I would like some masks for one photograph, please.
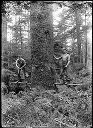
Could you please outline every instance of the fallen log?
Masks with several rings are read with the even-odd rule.
[[[12,83],[28,83],[23,81],[24,82],[22,82],[17,81],[13,82],[9,82]]]
[[[77,83],[71,84],[67,84],[59,83],[55,83],[55,85],[63,85],[74,86],[75,86],[83,85],[78,83],[77,85]]]
[[[91,86],[92,83],[77,83],[65,84],[59,83],[55,83],[56,87],[58,85],[65,85],[69,88],[71,88],[75,90],[80,91],[80,90],[84,91],[88,90]]]
[[[17,82],[10,82],[10,84],[17,84],[15,83],[23,84],[21,83],[28,84],[32,84],[30,83],[25,82],[21,82],[15,81]]]
[[[55,83],[53,84],[60,85],[65,85],[62,83]],[[82,84],[78,84],[74,83],[76,84],[65,84],[68,85],[80,85]]]
[[[88,84],[82,83],[72,83],[70,84],[64,84],[66,85],[73,86],[77,86],[86,85],[90,85],[92,83],[86,83]],[[53,83],[56,85],[65,85],[62,83]]]

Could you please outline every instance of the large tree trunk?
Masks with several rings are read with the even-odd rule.
[[[31,22],[30,20],[31,24],[30,23],[31,31],[31,43],[32,47],[31,48],[32,50],[31,55],[32,53],[33,64],[37,64],[40,62],[37,62],[34,60],[36,56],[35,55],[39,54],[37,53],[39,49],[39,53],[40,52],[44,53],[42,54],[48,56],[48,60],[51,64],[53,57],[53,33],[52,18],[52,12],[50,7],[48,7],[50,6],[42,2],[38,2],[38,3],[31,4]]]
[[[53,27],[52,22],[53,24],[52,19],[52,10],[51,5],[45,4],[43,1],[41,2],[42,1],[35,3],[32,4],[31,2],[31,6],[30,21],[30,26],[31,36],[30,34],[31,40],[31,55],[32,65],[39,65],[48,63],[52,63],[53,61]],[[31,76],[33,77],[33,72]]]

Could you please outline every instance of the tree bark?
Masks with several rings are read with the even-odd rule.
[[[2,45],[4,45],[7,41],[7,22],[6,17],[2,16],[2,43],[3,41]]]
[[[6,57],[8,62],[8,67],[9,65],[9,59],[8,58],[9,53],[7,51],[7,55],[6,55],[5,54],[6,50],[8,46],[7,39],[7,20],[6,16],[3,16],[2,14],[2,58],[5,58],[5,56],[7,56],[7,57]]]
[[[5,16],[2,16],[2,55],[4,51],[4,50],[7,46],[7,21]]]
[[[77,9],[75,9],[76,22],[76,27],[77,35],[77,39],[78,51],[78,62],[81,62],[81,39],[80,30],[80,26],[79,13]]]
[[[30,45],[31,49],[31,53],[32,69],[34,64],[34,66],[42,63],[44,64],[47,63],[52,63],[53,61],[53,27],[52,22],[53,24],[52,14],[52,10],[51,5],[49,5],[43,2],[44,1],[40,1],[36,3],[31,3],[30,20],[30,29],[31,47]]]
[[[38,3],[31,4],[31,14],[30,16],[31,20],[30,18],[31,25],[30,23],[31,33],[31,42],[32,48],[31,46],[32,51],[37,50],[39,47],[40,51],[41,53],[42,51],[45,55],[47,53],[48,58],[50,63],[52,62],[53,56],[53,30],[52,19],[52,15],[51,8],[49,7],[50,6],[42,2],[38,2]],[[33,58],[35,56],[31,57]],[[33,55],[33,53],[31,54]]]
[[[85,66],[87,69],[87,28],[85,34],[86,39],[85,46]],[[85,12],[85,27],[87,25],[86,22],[86,9]],[[86,4],[86,8],[87,10],[87,6]]]

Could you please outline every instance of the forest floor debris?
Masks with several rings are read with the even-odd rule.
[[[69,88],[65,85],[60,85],[59,87],[58,85],[59,93],[54,92],[56,91],[50,90],[46,90],[39,91],[39,90],[35,88],[31,91],[27,92],[20,92],[23,94],[18,94],[10,93],[6,95],[2,95],[2,127],[3,125],[10,126],[21,126],[25,125],[32,126],[38,126],[38,125],[42,126],[47,125],[48,127],[59,128],[63,127],[66,128],[88,128],[88,126],[91,126],[92,122],[92,89],[91,85],[84,91],[85,90],[74,90],[71,88]],[[86,75],[88,76],[81,77],[81,76],[74,78],[72,83],[77,83],[81,84],[82,83],[86,85],[90,83],[91,84],[92,78],[91,75]]]

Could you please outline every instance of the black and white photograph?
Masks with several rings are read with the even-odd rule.
[[[1,127],[4,128],[92,128],[92,5],[93,5],[92,1],[2,1],[1,4]]]

